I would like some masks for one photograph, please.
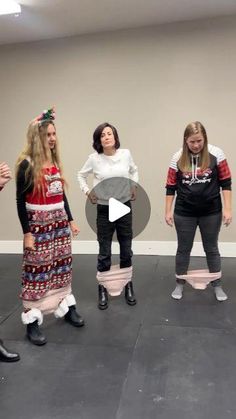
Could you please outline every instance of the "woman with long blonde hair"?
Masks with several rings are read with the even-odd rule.
[[[72,274],[71,233],[74,237],[79,233],[79,229],[73,220],[64,190],[65,182],[59,153],[55,122],[55,110],[53,108],[44,112],[29,124],[27,135],[27,144],[17,159],[16,168],[17,198],[17,209],[24,236],[24,247],[21,296],[23,303],[24,310],[22,314],[22,320],[27,329],[27,337],[33,344],[42,345],[46,343],[46,338],[39,327],[43,321],[43,315],[54,312],[56,317],[63,317],[74,326],[79,327],[84,325],[84,321],[76,310],[76,302],[71,289]]]
[[[228,298],[221,285],[221,260],[218,245],[218,238],[222,221],[227,226],[232,222],[231,194],[231,175],[226,158],[222,150],[215,146],[209,145],[205,128],[200,121],[189,123],[184,131],[183,146],[173,157],[168,172],[166,187],[166,204],[165,217],[166,223],[171,227],[174,222],[177,233],[178,247],[176,255],[176,287],[172,294],[173,299],[182,299],[183,286],[186,280],[197,288],[204,287],[201,277],[196,279],[193,272],[188,272],[191,251],[197,227],[199,227],[209,270],[206,281],[211,283],[214,288],[216,299],[221,302]],[[172,210],[175,194],[177,195],[173,215]],[[197,276],[207,274],[198,272]],[[222,206],[221,193],[223,197],[223,209]]]

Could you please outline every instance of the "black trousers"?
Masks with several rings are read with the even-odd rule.
[[[124,268],[132,266],[132,257],[133,253],[131,248],[132,246],[132,211],[124,216],[113,222],[110,222],[108,217],[109,215],[109,209],[108,205],[103,205],[97,204],[97,237],[99,244],[99,252],[97,264],[97,270],[101,272],[108,271],[111,265],[111,248],[113,235],[116,230],[117,237],[120,247],[120,268]],[[129,200],[128,202],[124,203],[131,208],[131,204]]]
[[[190,259],[190,255],[192,248],[197,227],[199,227],[201,235],[203,246],[206,256],[209,272],[213,273],[221,271],[221,260],[218,245],[218,238],[222,220],[222,212],[215,214],[206,216],[194,217],[187,217],[174,214],[175,227],[177,232],[178,246],[176,256],[176,274],[181,275],[186,274],[189,266]],[[212,286],[217,286],[221,283],[220,279],[211,282]],[[177,279],[177,283],[185,283],[185,280]]]

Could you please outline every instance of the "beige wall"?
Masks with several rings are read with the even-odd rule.
[[[85,200],[76,180],[76,173],[92,150],[91,139],[94,128],[100,123],[108,120],[118,128],[122,147],[130,149],[139,168],[140,182],[150,196],[152,213],[149,225],[137,240],[175,240],[175,231],[166,226],[164,220],[164,188],[167,169],[171,156],[181,145],[183,131],[187,123],[193,120],[200,120],[206,127],[210,143],[217,145],[225,151],[235,179],[236,133],[235,125],[236,105],[236,17],[206,21],[167,25],[156,28],[147,28],[51,41],[0,47],[0,120],[1,126],[0,159],[8,162],[13,167],[16,158],[23,145],[28,121],[46,107],[55,104],[57,109],[57,126],[66,175],[70,185],[69,196],[72,211],[81,228],[80,240],[94,240],[95,236],[88,226],[84,211]],[[1,194],[1,217],[0,240],[17,240],[22,237],[15,206],[15,189],[13,181]],[[236,242],[236,222],[229,229],[222,228],[221,241]],[[233,198],[235,208],[236,193]]]

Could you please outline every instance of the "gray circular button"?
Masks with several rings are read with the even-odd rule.
[[[150,201],[147,194],[140,184],[135,183],[129,179],[120,177],[111,177],[113,178],[106,179],[102,181],[91,190],[90,195],[95,203],[91,203],[89,196],[86,201],[86,217],[89,224],[95,233],[97,233],[96,221],[97,219],[97,204],[102,205],[107,205],[109,217],[110,222],[116,223],[116,220],[120,219],[130,212],[130,206],[126,203],[131,200],[132,223],[133,229],[133,238],[139,235],[145,228],[150,218],[151,210]],[[132,201],[132,190],[136,190],[136,199]],[[116,234],[114,234],[113,241],[117,240]]]

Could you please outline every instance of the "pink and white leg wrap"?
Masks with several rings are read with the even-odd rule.
[[[209,283],[216,280],[221,278],[222,274],[221,272],[211,273],[206,269],[202,269],[204,270],[192,270],[188,271],[186,275],[177,275],[176,273],[176,278],[186,280],[193,288],[202,290],[206,288]]]
[[[97,271],[97,279],[100,285],[103,285],[111,296],[116,296],[120,295],[123,289],[128,282],[131,281],[132,277],[132,266],[130,267],[124,268],[120,268],[119,265],[112,265],[109,271],[101,272]]]

